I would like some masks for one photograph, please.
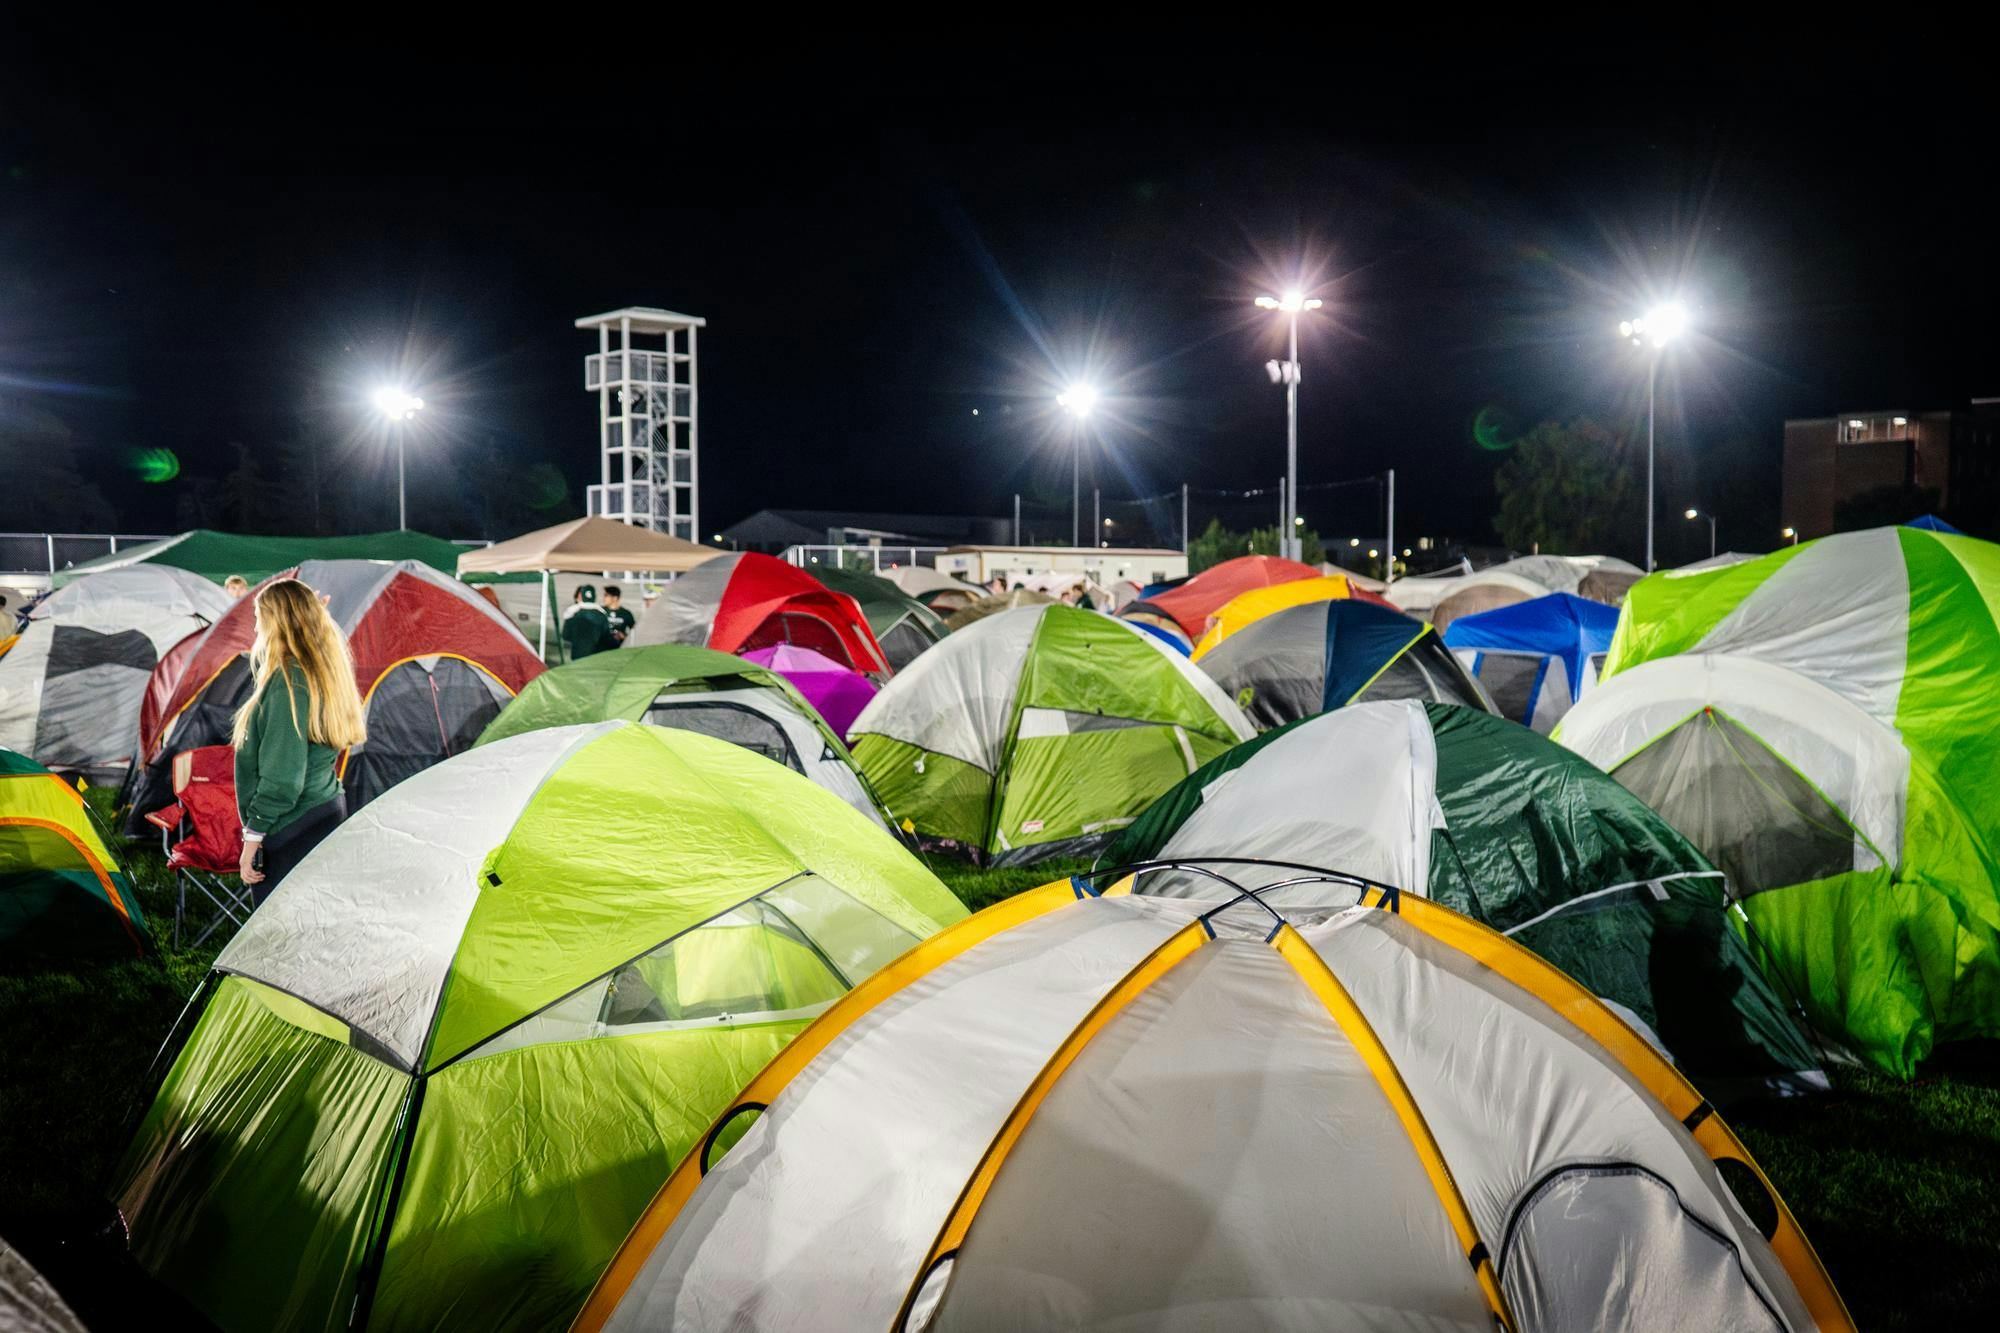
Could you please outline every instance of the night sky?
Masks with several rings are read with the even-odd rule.
[[[646,74],[643,39],[594,41],[586,54],[387,26],[346,39],[302,29],[130,35],[23,34],[0,47],[0,443],[25,413],[59,424],[129,532],[171,529],[182,490],[278,440],[311,440],[380,502],[342,515],[350,528],[393,525],[393,464],[367,428],[366,389],[396,373],[432,402],[411,457],[414,526],[482,536],[475,490],[564,473],[571,507],[596,473],[594,397],[583,390],[578,316],[635,303],[700,313],[704,528],[762,506],[1005,513],[1014,491],[1066,503],[1069,467],[1048,404],[1060,381],[1087,368],[1111,396],[1099,466],[1106,495],[1272,484],[1283,467],[1283,400],[1260,366],[1278,347],[1250,299],[1304,269],[1329,308],[1305,339],[1301,467],[1310,482],[1398,467],[1403,531],[1483,536],[1493,512],[1491,444],[1546,418],[1585,415],[1628,428],[1643,409],[1643,372],[1611,328],[1655,295],[1683,292],[1702,330],[1662,383],[1662,559],[1706,553],[1681,507],[1717,508],[1729,548],[1775,544],[1781,420],[1857,409],[1948,407],[2000,389],[1991,63],[1962,48],[1843,31],[1836,45],[1749,46],[1740,35],[1478,33],[1437,27],[1391,37],[1246,31],[1233,52],[1208,29],[1000,48],[939,26],[932,47],[794,40],[774,51],[689,44],[665,74]],[[132,465],[140,449],[171,449],[182,475],[149,485]],[[36,496],[7,487],[5,528],[40,530]],[[1329,533],[1367,519],[1309,494],[1307,517]]]

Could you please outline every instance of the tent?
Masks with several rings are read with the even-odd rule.
[[[640,620],[627,642],[629,647],[665,643],[697,644],[737,654],[782,642],[805,646],[864,673],[887,676],[890,668],[863,612],[852,596],[829,589],[803,570],[763,554],[741,553],[717,557],[675,580]]]
[[[1288,581],[1253,589],[1230,599],[1209,616],[1206,628],[1192,648],[1192,656],[1197,662],[1221,642],[1259,619],[1294,605],[1351,598],[1387,605],[1380,597],[1344,576],[1334,575]]]
[[[84,576],[142,564],[155,564],[185,570],[218,585],[234,574],[253,584],[310,560],[416,561],[450,576],[468,547],[448,540],[409,530],[335,537],[253,536],[198,529],[125,548],[58,572],[53,579],[58,588]]]
[[[1935,514],[1926,514],[1907,521],[1906,526],[1917,529],[1963,536],[1963,531]]]
[[[1108,616],[1059,604],[1006,610],[953,633],[890,682],[855,722],[850,734],[856,760],[899,822],[921,842],[1013,864],[1096,850],[1160,794],[1205,761],[1253,733],[1239,710],[1196,667],[1156,640]]]
[[[41,600],[31,611],[18,641],[0,659],[0,745],[29,755],[50,768],[107,782],[119,776],[132,760],[146,685],[161,656],[183,639],[219,619],[234,603],[219,586],[168,564],[138,564],[75,580]]]
[[[0,1329],[8,1333],[89,1333],[86,1328],[50,1282],[4,1239],[0,1237]]]
[[[1564,748],[1502,718],[1452,705],[1403,700],[1353,705],[1274,730],[1213,760],[1154,803],[1100,859],[1108,865],[1191,858],[1241,858],[1338,870],[1424,895],[1498,930],[1567,973],[1665,1046],[1681,1069],[1715,1101],[1752,1090],[1820,1090],[1827,1085],[1813,1052],[1732,924],[1743,918],[1720,873],[1690,842],[1621,786]],[[1194,872],[1145,876],[1140,891],[1214,900],[1218,882]],[[1322,882],[1270,890],[1265,901],[1303,909],[1323,905],[1332,886]],[[1233,877],[1260,887],[1293,876],[1289,869],[1245,867]]]
[[[984,596],[953,612],[944,619],[949,632],[955,632],[989,616],[1022,607],[1052,605],[1059,600],[1043,593],[1017,586],[1004,595]]]
[[[1235,597],[1250,590],[1298,580],[1318,579],[1321,573],[1312,566],[1280,557],[1248,555],[1225,560],[1195,575],[1171,589],[1127,605],[1120,614],[1130,615],[1140,608],[1171,620],[1192,639],[1199,638],[1206,630],[1209,617]]]
[[[855,719],[879,691],[879,687],[869,678],[809,649],[786,644],[779,644],[752,652],[743,659],[765,666],[791,683],[818,712],[836,736],[844,737]]]
[[[1364,699],[1417,698],[1489,708],[1484,696],[1428,625],[1371,603],[1348,599],[1305,603],[1264,617],[1224,641],[1204,657],[1200,665],[1261,730]]]
[[[538,655],[547,659],[549,614],[554,598],[550,577],[557,573],[602,573],[613,571],[676,573],[689,570],[721,554],[715,549],[606,518],[590,516],[538,530],[482,548],[461,549],[454,568],[461,578],[472,579],[510,575],[521,579],[540,574],[536,635]]]
[[[707,735],[731,742],[807,776],[886,828],[883,810],[868,789],[843,742],[792,684],[771,666],[690,645],[659,645],[601,653],[552,669],[533,679],[488,725],[476,744],[484,745],[535,730],[622,718]]]
[[[117,860],[94,826],[79,790],[24,755],[0,747],[0,959],[22,955],[135,954],[144,952],[145,925],[131,888]]]
[[[1065,881],[1017,896],[943,933],[845,997],[754,1079],[716,1123],[741,1139],[683,1160],[604,1273],[577,1322],[578,1331],[794,1329],[1852,1329],[1852,1321],[1796,1222],[1726,1123],[1656,1052],[1572,980],[1501,935],[1416,896],[1357,887],[1366,904],[1305,916],[1243,900],[1227,910]]]
[[[869,573],[853,571],[836,566],[819,565],[809,571],[829,589],[852,597],[861,609],[869,627],[891,669],[898,671],[948,632],[943,620],[925,605],[885,579]]]
[[[1622,596],[1625,587],[1642,575],[1638,567],[1614,557],[1595,555],[1573,556],[1535,554],[1515,558],[1475,572],[1410,578],[1397,581],[1386,594],[1389,600],[1408,613],[1428,616],[1443,600],[1480,584],[1512,589],[1533,597],[1556,591],[1612,599]]]
[[[897,565],[881,574],[906,594],[920,601],[937,614],[946,615],[987,595],[985,589],[928,566],[916,565]]]
[[[1544,594],[1522,590],[1510,583],[1478,582],[1444,597],[1432,607],[1425,617],[1441,634],[1459,618],[1525,602]]]
[[[1554,594],[1458,619],[1443,631],[1443,640],[1487,692],[1500,714],[1547,734],[1576,701],[1595,684],[1618,622],[1618,612],[1609,606],[1570,594]]]
[[[1756,931],[1759,960],[1820,1032],[1886,1074],[1909,1078],[1938,1042],[2000,1034],[2000,863],[1965,787],[1903,733],[1799,670],[1741,654],[1690,654],[1648,662],[1604,679],[1563,721],[1556,737],[1625,785],[1683,832],[1728,874]]]
[[[662,1178],[755,1071],[848,987],[964,913],[954,897],[904,849],[832,795],[779,766],[710,737],[616,721],[540,730],[481,747],[413,777],[347,822],[309,855],[225,948],[191,1009],[200,1015],[118,1169],[113,1191],[137,1262],[225,1329],[539,1329],[564,1326]]]
[[[351,812],[412,773],[470,746],[507,701],[545,668],[501,612],[467,586],[422,564],[342,560],[308,562],[289,572],[328,598],[329,611],[347,637],[369,726],[367,742],[343,756],[340,769]],[[127,781],[128,831],[140,830],[139,818],[171,801],[171,760],[179,752],[229,741],[234,714],[252,689],[248,659],[256,628],[253,596],[241,599],[182,656],[178,648],[154,675],[145,714],[156,721],[140,735],[140,757]]]

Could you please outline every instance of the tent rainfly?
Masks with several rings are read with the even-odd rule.
[[[928,607],[885,578],[870,573],[823,565],[814,567],[809,571],[830,590],[847,594],[859,605],[892,671],[899,671],[948,632],[942,619]]]
[[[1546,735],[1583,694],[1596,682],[1618,622],[1618,611],[1604,604],[1570,594],[1558,593],[1454,619],[1443,632],[1443,640],[1482,686],[1500,714]]]
[[[222,951],[192,1008],[199,1016],[120,1167],[114,1191],[136,1261],[225,1329],[544,1329],[564,1327],[656,1187],[747,1079],[845,990],[965,913],[955,898],[901,846],[836,797],[778,765],[710,737],[619,721],[539,730],[481,747],[411,777],[336,830],[294,871]]]
[[[831,589],[798,567],[756,552],[719,556],[672,583],[635,626],[626,646],[672,643],[703,645],[723,652],[740,653],[784,642],[806,647],[867,674],[886,677],[891,669],[862,609],[852,595]]]
[[[1168,590],[1127,605],[1120,614],[1130,614],[1141,608],[1169,619],[1193,640],[1204,634],[1210,617],[1232,599],[1249,590],[1299,580],[1319,579],[1317,568],[1280,557],[1247,555],[1220,562]]]
[[[1293,606],[1314,602],[1355,598],[1388,606],[1387,602],[1345,575],[1331,575],[1316,578],[1292,580],[1249,590],[1234,597],[1210,615],[1206,629],[1190,653],[1196,662],[1229,637],[1262,618]]]
[[[1567,976],[1511,941],[1431,901],[1356,882],[1346,909],[1300,915],[1239,897],[1225,909],[1066,880],[1010,899],[935,937],[848,994],[753,1079],[668,1180],[599,1281],[575,1326],[582,1333],[650,1330],[1303,1328],[1851,1330],[1852,1321],[1796,1222],[1721,1116],[1659,1054]]]
[[[77,788],[24,755],[0,747],[0,958],[25,955],[143,954],[146,928],[130,885],[117,860],[100,835]]]

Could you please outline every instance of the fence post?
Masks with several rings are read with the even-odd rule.
[[[1394,580],[1394,567],[1396,556],[1395,531],[1395,470],[1391,467],[1387,472],[1386,511],[1386,549],[1385,584],[1392,584]]]
[[[1181,532],[1182,540],[1181,544],[1183,555],[1187,554],[1190,549],[1189,512],[1189,485],[1184,481],[1181,487]]]
[[[1021,543],[1021,498],[1018,492],[1013,496],[1013,536],[1011,544],[1018,547]]]

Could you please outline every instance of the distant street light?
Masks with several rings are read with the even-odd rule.
[[[1796,529],[1788,526],[1782,529],[1781,535],[1789,540],[1790,544],[1795,545],[1798,543],[1798,533]]]
[[[1260,295],[1255,300],[1256,308],[1284,313],[1288,317],[1289,346],[1288,359],[1282,362],[1274,360],[1266,363],[1266,370],[1274,384],[1282,384],[1286,387],[1288,420],[1287,433],[1287,475],[1286,512],[1282,517],[1293,521],[1281,523],[1281,553],[1297,560],[1301,553],[1301,540],[1295,531],[1298,487],[1297,466],[1297,400],[1300,371],[1298,347],[1298,319],[1300,312],[1319,310],[1324,303],[1319,299],[1305,297],[1302,292],[1292,288],[1279,297]]]
[[[1655,413],[1657,375],[1661,358],[1669,345],[1685,334],[1691,323],[1690,314],[1684,302],[1672,301],[1654,307],[1641,317],[1621,322],[1618,327],[1619,335],[1634,346],[1652,348],[1649,360],[1645,568],[1649,573],[1655,568],[1654,551],[1655,500],[1654,495]]]
[[[1074,436],[1072,450],[1073,509],[1072,514],[1072,548],[1080,547],[1080,457],[1087,421],[1099,403],[1100,395],[1095,387],[1087,383],[1078,383],[1071,386],[1056,397],[1057,405],[1068,412],[1074,420]]]
[[[398,529],[407,529],[405,482],[405,450],[407,431],[404,427],[425,407],[424,400],[399,387],[383,386],[372,395],[372,403],[385,419],[396,440],[398,460]]]
[[[1710,535],[1710,558],[1713,559],[1717,553],[1716,527],[1717,521],[1716,516],[1711,513],[1705,516],[1698,510],[1694,508],[1687,508],[1684,513],[1685,519],[1692,520],[1706,517],[1709,525]]]

